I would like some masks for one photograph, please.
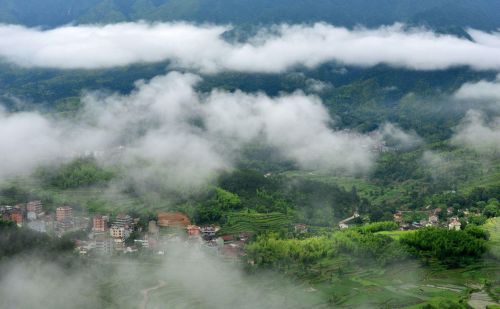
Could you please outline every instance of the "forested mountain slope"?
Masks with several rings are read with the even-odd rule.
[[[69,23],[103,23],[138,20],[166,21],[181,20],[204,22],[243,24],[262,24],[288,22],[297,23],[323,21],[337,25],[351,26],[356,25],[375,26],[397,22],[403,22],[413,24],[421,24],[448,31],[457,28],[470,27],[487,30],[493,30],[500,27],[500,21],[495,15],[500,9],[500,2],[493,0],[422,0],[418,1],[408,0],[299,0],[295,1],[287,0],[268,1],[264,0],[82,0],[2,0],[0,4],[0,22],[51,27]]]

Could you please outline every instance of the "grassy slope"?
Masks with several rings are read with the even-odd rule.
[[[492,218],[488,219],[484,226],[488,231],[490,234],[490,241],[491,251],[494,256],[498,259],[500,259],[500,217],[494,217],[496,218]]]

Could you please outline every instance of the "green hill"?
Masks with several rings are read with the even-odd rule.
[[[140,19],[158,21],[185,20],[204,22],[247,24],[278,23],[283,22],[298,23],[324,21],[339,25],[353,26],[359,24],[371,26],[401,22],[416,24],[423,24],[449,31],[458,28],[469,27],[492,30],[500,26],[498,15],[500,11],[500,2],[493,0],[422,0],[418,1],[406,0],[299,0],[281,0],[270,1],[262,0],[111,0],[3,0],[0,4],[0,22],[25,24],[30,26],[39,25],[52,27],[73,22],[86,23],[104,23],[136,20]]]

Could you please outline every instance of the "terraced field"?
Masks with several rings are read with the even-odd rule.
[[[289,226],[291,222],[290,218],[286,215],[281,213],[270,213],[266,214],[256,213],[238,212],[229,214],[228,217],[227,223],[218,233],[222,235],[227,234],[237,234],[243,232],[253,232],[258,233],[266,231],[278,231]]]

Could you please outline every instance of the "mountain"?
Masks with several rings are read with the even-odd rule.
[[[241,24],[263,24],[287,22],[292,23],[307,23],[321,21],[346,26],[364,25],[370,27],[401,22],[417,25],[423,25],[447,31],[457,28],[471,27],[484,30],[494,30],[500,28],[500,20],[496,16],[500,9],[500,0],[371,0],[256,0],[80,0],[1,0],[0,5],[0,23],[14,23],[32,26],[54,27],[69,23],[103,23],[140,20],[161,21],[188,20],[186,21]]]

